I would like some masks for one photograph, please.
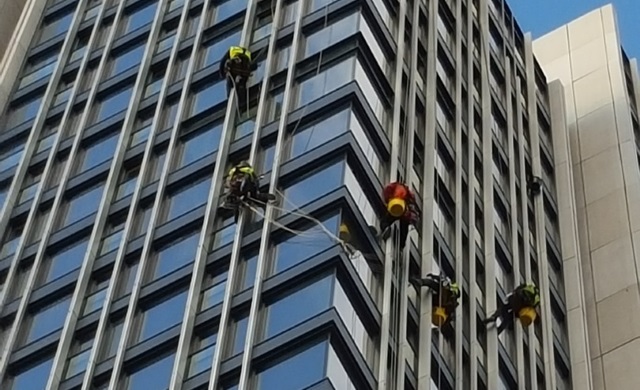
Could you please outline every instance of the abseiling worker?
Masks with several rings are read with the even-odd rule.
[[[392,224],[398,221],[400,228],[400,250],[404,249],[408,235],[409,227],[413,225],[415,227],[419,220],[419,215],[416,202],[414,195],[407,185],[399,182],[394,182],[389,184],[384,188],[383,193],[384,202],[388,211],[381,222],[381,232],[380,237],[385,238]]]
[[[219,70],[221,77],[226,78],[227,80],[227,96],[234,86],[241,89],[245,89],[247,82],[251,75],[257,68],[257,63],[253,61],[251,53],[248,49],[238,46],[231,46],[220,61],[220,66]]]
[[[456,308],[459,304],[460,293],[460,289],[457,283],[452,282],[446,275],[440,275],[430,274],[425,278],[419,278],[415,277],[410,280],[415,286],[424,287],[428,287],[432,293],[432,321],[435,326],[442,327],[448,324],[454,316]]]
[[[499,317],[501,322],[498,328],[498,335],[512,323],[517,315],[523,327],[527,327],[534,322],[537,316],[536,308],[540,305],[540,295],[538,287],[533,284],[523,284],[517,287],[514,291],[507,296],[506,302],[498,302],[499,307],[491,316],[485,319],[484,324],[495,323]]]

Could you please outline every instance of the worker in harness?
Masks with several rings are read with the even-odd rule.
[[[276,199],[275,195],[259,192],[259,178],[252,167],[247,161],[243,161],[234,167],[229,171],[225,185],[227,189],[227,195],[223,207],[234,210],[236,223],[238,221],[240,206],[245,202],[256,205],[265,209],[267,203]]]
[[[227,80],[227,96],[234,86],[238,89],[242,90],[246,89],[246,84],[251,75],[257,68],[257,63],[252,60],[251,52],[245,48],[237,46],[231,46],[220,61],[220,66],[219,70],[221,77],[226,78]]]
[[[425,278],[414,277],[410,279],[411,283],[416,287],[428,287],[432,293],[432,322],[435,326],[442,327],[448,324],[451,320],[459,303],[460,293],[460,289],[457,283],[453,283],[445,274],[440,275],[430,274]]]
[[[507,297],[506,302],[498,302],[499,307],[491,316],[485,319],[484,324],[496,322],[498,318],[501,318],[501,322],[498,328],[498,334],[512,324],[515,316],[519,318],[523,327],[528,327],[537,317],[536,309],[540,302],[540,295],[538,287],[533,284],[521,284],[511,293]]]
[[[399,182],[394,182],[387,185],[383,191],[383,196],[387,211],[381,222],[381,232],[378,238],[386,238],[393,223],[399,220],[400,234],[400,250],[404,249],[408,235],[410,225],[416,226],[419,219],[419,215],[415,198],[408,186]]]

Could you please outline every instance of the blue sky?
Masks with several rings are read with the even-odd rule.
[[[618,25],[622,41],[622,45],[630,58],[640,58],[640,0],[506,0],[520,26],[524,32],[531,32],[534,39],[578,17],[604,5],[612,3],[617,15]]]

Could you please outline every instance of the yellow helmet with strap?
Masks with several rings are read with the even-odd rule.
[[[250,61],[251,59],[251,53],[245,48],[237,46],[231,46],[229,50],[229,57],[233,59],[234,58],[238,57],[239,55],[243,55],[247,56]]]

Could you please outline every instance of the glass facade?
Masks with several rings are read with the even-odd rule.
[[[48,0],[0,125],[0,388],[16,390],[57,389],[247,389],[274,390],[312,388],[359,389],[570,389],[570,361],[547,83],[507,6],[500,0]],[[410,234],[406,252],[395,243],[378,242],[368,226],[379,228],[385,210],[379,195],[387,182],[408,181],[416,193],[424,219]],[[230,166],[250,158],[279,200],[263,214],[246,209],[238,222],[220,205],[223,178]],[[532,280],[542,287],[542,319],[528,330],[508,329],[499,336],[480,322],[517,284]],[[438,332],[430,323],[431,300],[406,282],[406,275],[441,271],[459,282],[464,293],[454,322]],[[247,45],[260,63],[249,84],[250,105],[239,107],[218,74],[219,60],[230,45]],[[359,251],[351,256],[335,241],[341,226],[347,226]],[[545,180],[542,202],[528,194],[526,178],[536,172]]]

